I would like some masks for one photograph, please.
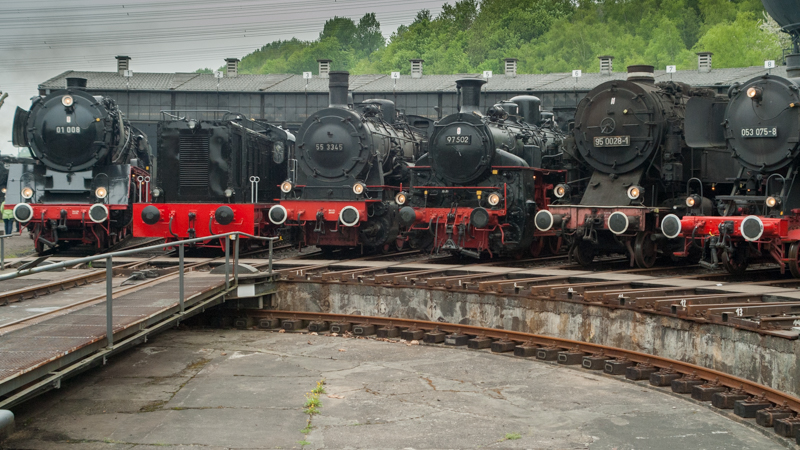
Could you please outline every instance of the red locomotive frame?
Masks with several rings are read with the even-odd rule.
[[[367,208],[369,203],[380,203],[380,200],[349,201],[297,200],[282,200],[279,205],[286,209],[286,219],[283,225],[291,227],[301,227],[301,245],[338,246],[350,246],[355,247],[359,245],[359,236],[360,226],[368,220]],[[352,226],[345,226],[340,220],[340,214],[345,207],[353,207],[358,213],[358,221]]]

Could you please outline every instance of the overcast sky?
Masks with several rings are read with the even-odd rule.
[[[13,112],[18,106],[28,110],[31,96],[37,95],[38,84],[67,70],[116,71],[115,55],[126,55],[132,57],[131,68],[134,72],[191,72],[202,67],[219,68],[227,57],[242,57],[268,42],[295,37],[305,40],[316,39],[325,21],[333,16],[350,17],[357,21],[366,12],[376,12],[383,33],[387,38],[402,24],[409,24],[420,9],[428,8],[436,16],[446,0],[127,0],[0,0],[0,91],[10,93],[0,111],[0,153],[17,153],[10,143]]]

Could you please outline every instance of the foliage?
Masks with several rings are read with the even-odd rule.
[[[519,58],[519,73],[565,72],[578,68],[590,73],[599,71],[598,55],[614,55],[614,68],[619,71],[632,64],[650,64],[660,69],[673,64],[682,69],[696,68],[696,51],[714,52],[714,67],[734,67],[760,65],[767,59],[779,60],[788,41],[774,22],[766,16],[760,0],[462,0],[444,6],[436,17],[428,10],[420,10],[411,24],[401,26],[385,41],[375,14],[367,12],[357,23],[350,18],[334,17],[326,22],[316,41],[289,40],[272,42],[243,58],[239,68],[241,73],[297,73],[317,70],[317,59],[331,59],[333,70],[348,70],[352,73],[410,73],[409,59],[422,58],[427,74],[473,73],[488,70],[503,72],[503,58]]]

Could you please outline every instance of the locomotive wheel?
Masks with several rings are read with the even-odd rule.
[[[595,257],[595,249],[592,244],[583,242],[579,242],[574,248],[573,253],[574,258],[579,264],[583,266],[587,266],[591,265]]]
[[[788,254],[789,259],[788,264],[790,271],[795,278],[800,278],[800,263],[798,260],[798,256],[800,256],[800,241],[794,241],[790,246]]]
[[[743,243],[734,247],[733,252],[723,251],[720,258],[723,266],[728,272],[734,275],[743,275],[748,267],[749,261],[748,262],[749,244]],[[791,262],[790,264],[790,270],[791,268]]]
[[[556,255],[560,252],[563,245],[563,241],[562,237],[558,236],[550,236],[546,238],[547,243],[547,247],[551,255]]]
[[[638,232],[635,238],[634,253],[634,258],[636,263],[639,268],[650,268],[654,266],[657,258],[657,245],[651,238],[653,233],[649,231],[644,231],[642,232]]]
[[[539,257],[545,247],[546,241],[550,238],[546,237],[535,237],[533,242],[530,247],[530,253],[533,258]]]

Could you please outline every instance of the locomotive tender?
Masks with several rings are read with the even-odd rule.
[[[259,236],[274,236],[278,230],[266,219],[269,208],[275,204],[279,195],[278,184],[287,177],[287,157],[294,144],[294,136],[282,128],[259,121],[245,119],[242,115],[223,111],[222,120],[197,120],[176,115],[165,111],[158,125],[158,154],[153,177],[151,202],[134,203],[134,237],[163,237],[167,242],[201,237],[237,231]],[[222,248],[224,244],[208,241],[197,246]]]
[[[666,242],[658,231],[660,218],[671,212],[683,215],[689,210],[698,210],[710,214],[714,195],[731,185],[729,179],[735,176],[737,167],[724,149],[689,147],[684,140],[684,124],[687,101],[697,99],[711,113],[719,113],[722,100],[709,91],[674,82],[654,83],[653,66],[629,66],[627,80],[606,82],[591,90],[578,106],[571,142],[564,148],[566,153],[594,170],[584,187],[558,186],[555,193],[559,204],[537,213],[535,226],[541,231],[557,230],[571,242],[571,253],[580,264],[589,265],[597,254],[617,252],[630,254],[631,263],[642,267],[651,267],[659,254],[673,254],[673,243]],[[571,189],[581,193],[579,204],[574,204],[570,195]]]
[[[10,164],[5,205],[13,208],[13,217],[29,230],[39,253],[60,243],[79,242],[92,245],[101,250],[119,241],[129,233],[132,216],[132,204],[145,194],[139,188],[139,182],[149,176],[150,148],[146,136],[131,125],[111,98],[90,95],[85,92],[86,79],[68,77],[66,89],[56,91],[46,96],[35,97],[29,112],[17,107],[11,140],[16,147],[30,147],[34,161]]]
[[[349,72],[329,72],[330,106],[311,115],[299,129],[295,153],[290,161],[290,176],[281,184],[282,198],[280,204],[273,206],[269,212],[271,223],[293,229],[301,245],[316,245],[325,250],[341,247],[359,247],[363,250],[387,250],[396,245],[398,235],[396,194],[400,191],[400,186],[408,181],[408,167],[422,151],[424,136],[405,122],[398,119],[393,102],[386,100],[367,100],[356,108],[348,102]]]
[[[663,219],[661,229],[666,237],[677,240],[683,239],[686,244],[702,250],[704,264],[712,266],[721,263],[731,273],[742,273],[753,259],[770,259],[779,264],[782,273],[788,267],[793,276],[800,278],[800,190],[798,172],[800,168],[800,9],[797,1],[775,0],[763,0],[766,9],[792,38],[794,52],[786,57],[787,78],[766,74],[730,88],[729,93],[730,100],[720,125],[707,136],[698,130],[696,140],[720,140],[743,167],[735,183],[732,195],[718,196],[718,208],[722,216],[715,217],[701,214],[681,217],[670,215]]]
[[[521,254],[530,249],[535,255],[540,252],[545,242],[556,251],[560,245],[553,232],[535,232],[533,219],[537,209],[546,208],[549,202],[548,193],[565,180],[565,172],[560,170],[560,148],[564,137],[551,121],[552,128],[541,127],[541,103],[537,97],[524,95],[515,97],[490,108],[486,117],[480,113],[480,90],[486,80],[470,78],[456,81],[460,103],[459,112],[445,117],[436,123],[430,137],[428,152],[416,161],[408,191],[397,195],[397,204],[404,205],[400,212],[400,224],[407,229],[405,235],[412,247],[440,249],[478,258],[485,252],[492,256]]]

